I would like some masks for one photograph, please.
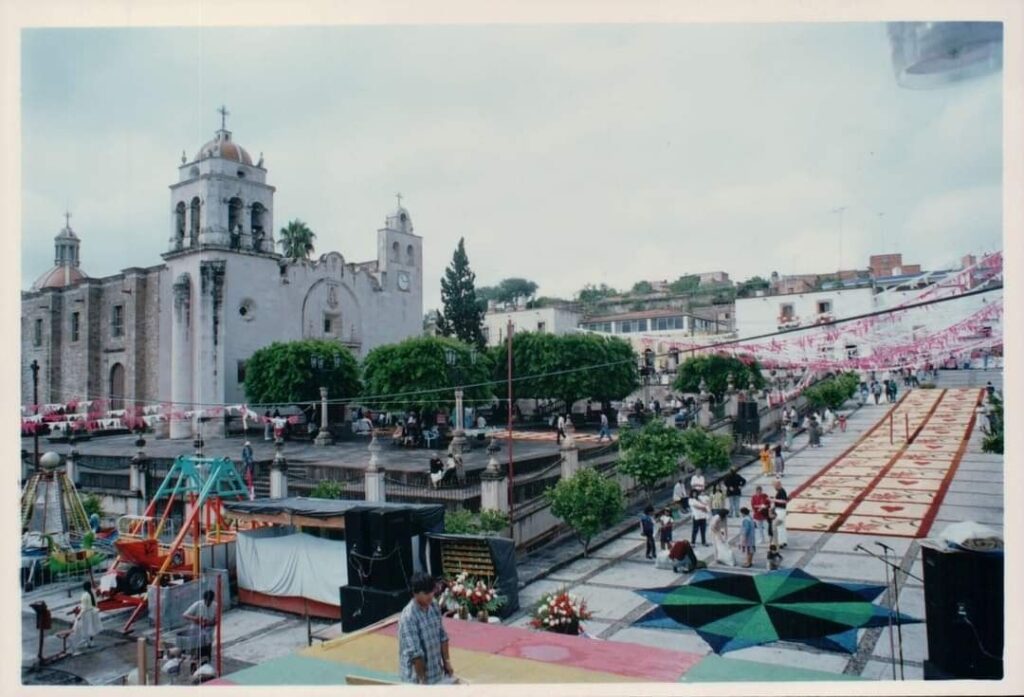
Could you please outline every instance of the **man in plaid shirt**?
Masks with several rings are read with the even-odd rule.
[[[406,683],[429,684],[449,683],[454,681],[452,668],[449,656],[449,639],[442,623],[442,615],[434,601],[435,583],[431,575],[418,571],[411,578],[412,599],[401,613],[398,626],[399,650],[399,672],[401,680]]]

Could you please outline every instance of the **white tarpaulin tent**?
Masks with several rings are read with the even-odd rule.
[[[239,588],[272,596],[284,596],[301,597],[331,605],[338,605],[339,587],[348,585],[345,542],[320,538],[309,534],[296,532],[293,526],[276,526],[247,531],[240,531],[236,539],[237,576]]]

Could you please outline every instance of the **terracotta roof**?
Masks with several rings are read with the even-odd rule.
[[[225,132],[218,132],[218,136],[204,144],[200,149],[194,160],[198,161],[207,157],[219,157],[249,165],[253,164],[250,156],[244,148],[230,140],[230,135]]]
[[[89,277],[77,267],[66,265],[61,265],[52,268],[41,276],[37,280],[33,285],[33,290],[40,290],[48,288],[64,288],[75,284]]]

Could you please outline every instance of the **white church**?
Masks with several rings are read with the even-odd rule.
[[[262,154],[256,163],[226,128],[223,109],[221,129],[189,159],[183,154],[176,182],[170,186],[169,240],[160,265],[127,268],[115,276],[91,278],[80,267],[80,239],[68,222],[55,239],[55,266],[40,277],[29,291],[22,293],[22,405],[33,404],[31,362],[38,361],[40,404],[102,399],[113,409],[135,404],[174,403],[173,410],[191,410],[190,406],[244,403],[244,363],[257,350],[273,342],[309,338],[332,339],[348,347],[360,359],[374,347],[422,334],[423,300],[422,238],[414,233],[411,217],[400,201],[377,234],[377,259],[350,263],[339,252],[329,252],[312,261],[289,261],[274,249],[274,187],[268,184]],[[193,424],[172,419],[170,437],[191,437]]]

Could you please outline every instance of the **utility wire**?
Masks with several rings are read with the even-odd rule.
[[[1000,286],[977,289],[957,295],[879,310],[820,323],[812,326],[784,329],[758,335],[722,341],[678,351],[678,353],[692,353],[708,351],[737,344],[800,332],[815,331],[868,318],[934,305],[1003,290]],[[328,399],[326,404],[335,405],[363,404],[390,402],[396,397],[408,397],[448,392],[454,389],[473,389],[508,384],[508,379],[497,379],[462,385],[453,385],[385,394]],[[521,382],[576,373],[603,368],[636,363],[636,358],[619,360],[512,378],[512,382]],[[174,402],[169,400],[130,400],[122,398],[124,402],[137,405],[220,408],[237,405],[237,403]],[[280,407],[283,403],[258,403],[246,405],[252,410]],[[321,399],[287,403],[297,407],[322,405]],[[654,357],[667,357],[673,353],[670,351],[654,355]],[[77,401],[95,401],[106,397],[93,397]]]

